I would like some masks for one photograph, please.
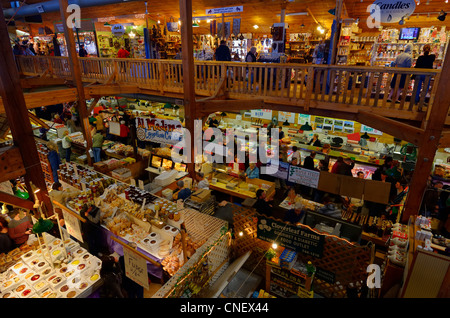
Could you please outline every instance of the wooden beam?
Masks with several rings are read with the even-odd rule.
[[[254,100],[211,100],[203,102],[197,102],[197,117],[201,117],[205,115],[208,115],[217,111],[239,111],[245,109],[245,110],[256,109],[264,109],[265,107],[264,100],[260,99],[256,99]]]
[[[443,132],[442,133],[439,142],[439,148],[445,148],[450,147],[450,131],[445,131]]]
[[[9,36],[1,3],[0,6],[0,93],[15,145],[19,148],[24,168],[26,173],[24,177],[27,185],[32,183],[41,190],[37,193],[37,198],[44,203],[44,210],[48,214],[53,214],[52,204],[49,198],[46,184],[41,166],[33,133],[24,96],[21,85],[18,71],[11,48]],[[34,201],[35,195],[31,191],[30,198]]]
[[[0,155],[0,182],[2,182],[10,180],[15,179],[26,174],[26,170],[25,170],[21,153],[19,148],[14,146],[10,147],[1,150]]]
[[[391,119],[365,111],[359,111],[356,117],[357,121],[363,124],[369,125],[371,127],[389,134],[395,137],[412,143],[417,145],[421,142],[424,131],[423,129],[419,128],[399,122],[395,120]]]
[[[69,102],[76,101],[78,97],[76,89],[72,88],[61,88],[63,89],[40,91],[41,92],[23,93],[27,109],[33,109],[39,107],[47,106]],[[4,102],[2,98],[0,98],[0,114],[5,112],[4,106]]]
[[[59,0],[60,13],[63,25],[69,59],[69,63],[73,80],[76,86],[78,95],[78,110],[80,117],[81,126],[84,138],[86,142],[86,149],[87,161],[90,166],[93,164],[92,159],[89,153],[92,147],[92,138],[88,118],[86,100],[81,74],[81,70],[75,45],[73,30],[69,28],[66,22],[69,17],[69,13],[67,12],[68,0]]]
[[[32,121],[37,124],[46,129],[47,129],[51,128],[43,121],[30,111],[28,111],[28,115],[31,121]]]
[[[98,102],[101,97],[95,97],[93,102],[91,104],[87,111],[88,115],[91,114],[91,113],[96,106]]]
[[[192,23],[192,0],[179,0],[179,5],[181,25],[181,34],[182,58],[183,76],[184,100],[185,122],[185,127],[190,133],[191,157],[187,165],[190,176],[194,178],[195,174],[195,162],[194,139],[194,125],[196,113],[195,86],[194,69],[193,46],[192,40],[193,36]]]
[[[12,195],[8,193],[0,191],[0,201],[7,204],[17,207],[23,208],[28,210],[32,210],[33,208],[34,202],[30,200],[26,199],[23,199],[14,195]]]
[[[425,130],[418,145],[418,154],[414,171],[409,188],[410,188],[402,215],[401,221],[406,223],[412,215],[417,215],[422,201],[423,195],[427,187],[427,181],[433,167],[434,158],[440,142],[442,133],[450,106],[450,94],[448,94],[448,83],[450,83],[450,52],[447,51],[445,57],[439,80],[434,101],[429,107],[432,107]]]
[[[37,77],[34,77],[22,78],[21,81],[22,88],[34,88],[46,86],[52,86],[65,85],[67,81],[65,79],[61,78],[55,78],[47,76],[41,76]]]

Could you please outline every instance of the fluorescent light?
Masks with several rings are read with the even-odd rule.
[[[308,15],[308,12],[295,12],[293,13],[286,13],[285,16],[291,16],[304,15]],[[280,14],[277,14],[277,16],[280,16]]]
[[[259,27],[259,26],[255,24],[253,27],[254,29],[258,29]]]

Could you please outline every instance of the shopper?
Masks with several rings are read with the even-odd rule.
[[[433,64],[436,58],[434,54],[430,54],[431,48],[430,44],[426,44],[423,48],[423,55],[419,56],[416,62],[415,67],[415,68],[424,69],[433,69]],[[429,88],[430,82],[428,83],[427,87],[422,87],[422,86],[425,81],[425,75],[421,75],[419,76],[413,75],[413,79],[417,80],[418,81],[416,97],[415,98],[415,104],[419,103],[420,99],[421,87],[425,93],[425,96]]]
[[[88,54],[85,48],[84,49],[84,44],[80,44],[79,51],[79,57],[87,57],[88,55]]]
[[[337,174],[340,170],[340,166],[344,164],[344,162],[343,157],[338,157],[336,161],[333,165],[331,169],[331,173],[335,173]]]
[[[30,234],[32,234],[32,228],[33,226],[28,215],[21,215],[20,209],[16,208],[9,213],[11,220],[8,224],[8,229],[9,229],[8,233],[11,239],[13,240],[15,247],[19,247],[27,241]]]
[[[303,210],[303,206],[301,202],[296,202],[293,209],[288,210],[283,220],[286,222],[288,222],[294,224],[301,222],[305,214],[305,211]]]
[[[322,147],[322,152],[324,156],[324,167],[326,167],[326,171],[330,170],[329,169],[330,156],[329,154],[331,150],[331,145],[327,143],[324,143]]]
[[[341,218],[342,215],[342,211],[335,205],[334,201],[330,196],[326,195],[323,199],[323,205],[322,207],[318,209],[318,212],[325,215],[336,218]]]
[[[100,130],[99,132],[97,129],[93,137],[92,149],[94,154],[94,163],[100,162],[101,160],[101,153],[104,140],[104,137]]]
[[[8,221],[2,216],[0,216],[0,254],[6,253],[4,254],[6,254],[13,249],[14,245],[14,243],[8,233],[9,232],[8,225]]]
[[[53,180],[54,182],[58,182],[58,175],[59,165],[61,164],[61,160],[59,155],[57,151],[57,147],[55,143],[50,141],[47,145],[48,150],[49,148],[48,158],[52,172]]]
[[[120,123],[120,136],[119,136],[121,143],[126,144],[127,144],[129,131],[129,127],[126,125],[124,120],[121,120]]]
[[[52,39],[53,46],[54,52],[54,56],[61,56],[61,52],[59,43],[57,39],[57,35],[55,34]]]
[[[406,183],[398,181],[395,184],[395,189],[396,191],[394,197],[390,200],[389,204],[386,209],[386,218],[390,220],[395,223],[401,206],[403,205],[402,202],[405,197],[407,193],[407,188]]]
[[[72,150],[71,148],[72,144],[72,140],[69,135],[69,133],[66,129],[66,131],[64,131],[62,141],[62,146],[65,152],[65,156],[66,162],[70,162],[72,160],[70,159]]]
[[[292,147],[293,152],[291,158],[291,163],[292,165],[296,165],[300,166],[301,164],[301,154],[296,145]],[[295,164],[293,163],[294,161],[295,163]]]
[[[72,119],[72,115],[67,115],[66,120],[66,125],[69,131],[69,133],[73,133],[77,131],[77,130],[74,120]]]
[[[220,43],[215,52],[215,57],[216,61],[231,61],[231,55],[230,50],[225,40],[221,40]]]
[[[85,205],[80,211],[80,215],[86,222],[81,222],[82,230],[83,240],[88,250],[92,255],[99,256],[107,250],[106,244],[104,241],[102,231],[103,231],[100,225],[100,211],[98,207],[92,205],[90,206]]]
[[[102,265],[100,271],[100,275],[103,281],[100,292],[100,298],[124,298],[122,290],[122,285],[123,279],[122,274],[122,270],[119,263],[115,259],[112,255],[105,255],[101,257]]]
[[[345,158],[341,164],[339,166],[337,173],[338,174],[349,176],[353,176],[353,175],[352,171],[355,165],[355,162],[350,158]]]
[[[53,122],[57,124],[64,124],[64,121],[61,119],[59,114],[55,114],[54,117],[54,118]]]
[[[259,168],[257,167],[255,163],[250,163],[249,166],[245,172],[245,176],[250,179],[252,179],[259,178],[260,174],[259,172]]]
[[[118,52],[117,55],[118,58],[128,58],[130,56],[130,52],[128,51],[123,47],[121,47]]]
[[[256,47],[251,47],[250,51],[247,54],[245,60],[245,62],[249,63],[253,63],[257,61],[257,57],[256,52],[257,51]],[[254,79],[254,70],[247,67],[247,84],[248,82],[247,88],[250,89],[251,89],[251,85],[253,85]]]
[[[197,185],[197,189],[209,189],[209,183],[208,179],[206,179],[203,172],[197,172],[197,181],[198,181]]]
[[[319,135],[318,134],[314,134],[312,139],[308,142],[308,145],[311,145],[317,147],[321,147],[321,143],[319,139]]]
[[[184,201],[185,200],[190,197],[192,193],[191,189],[183,187],[185,186],[185,185],[183,180],[179,180],[177,183],[177,185],[180,189],[180,192],[179,190],[177,200],[180,199]]]
[[[271,216],[272,214],[272,209],[273,209],[272,205],[268,203],[268,201],[265,190],[259,189],[256,192],[256,198],[257,200],[253,206],[253,208],[255,208],[258,213],[263,214],[267,216]]]
[[[315,166],[314,159],[316,155],[316,153],[315,151],[311,151],[310,155],[305,158],[304,161],[303,168],[311,170],[315,170]]]
[[[104,130],[104,125],[103,118],[102,113],[103,115],[103,111],[99,111],[97,115],[93,118],[95,118],[95,121],[93,122],[95,125],[97,132],[100,132],[102,134]]]
[[[406,68],[411,68],[413,61],[412,53],[413,45],[409,43],[405,47],[404,52],[398,55],[395,60],[392,64],[393,67]],[[399,98],[400,94],[404,87],[406,79],[407,74],[401,74],[400,80],[397,92],[395,99],[396,103],[400,103]],[[392,99],[396,84],[397,74],[394,74],[391,83],[391,90],[388,97],[387,101],[391,103]]]

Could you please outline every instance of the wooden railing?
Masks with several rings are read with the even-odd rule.
[[[211,96],[221,88],[226,92],[229,98],[238,99],[264,99],[264,101],[308,108],[325,104],[336,109],[367,108],[391,111],[393,117],[407,117],[413,114],[426,114],[434,98],[440,71],[408,68],[362,67],[328,65],[257,63],[195,61],[194,72],[196,95]],[[183,73],[181,60],[122,59],[100,58],[80,58],[83,81],[90,82],[110,83],[114,82],[125,85],[134,85],[161,92],[181,93],[183,89]],[[19,71],[25,75],[36,75],[49,74],[63,79],[71,76],[67,57],[18,56],[17,61]],[[401,91],[399,102],[395,101],[396,91]],[[424,81],[422,87],[430,87],[421,90],[419,86],[419,78]],[[392,101],[388,101],[391,85],[393,92]],[[403,80],[405,89],[400,88]],[[415,97],[419,91],[417,103]]]

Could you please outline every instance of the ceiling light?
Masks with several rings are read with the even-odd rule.
[[[209,19],[208,18],[206,22],[209,23],[212,21]]]
[[[199,27],[199,24],[195,22],[193,22],[192,27]]]
[[[136,34],[131,31],[132,32],[128,33],[128,36],[133,39],[134,37],[135,39]]]
[[[158,20],[157,23],[160,24],[160,20]]]
[[[258,29],[259,27],[259,26],[255,24],[253,27],[254,29]]]
[[[404,22],[404,18],[403,16],[399,22],[399,25],[404,25],[405,21]]]

